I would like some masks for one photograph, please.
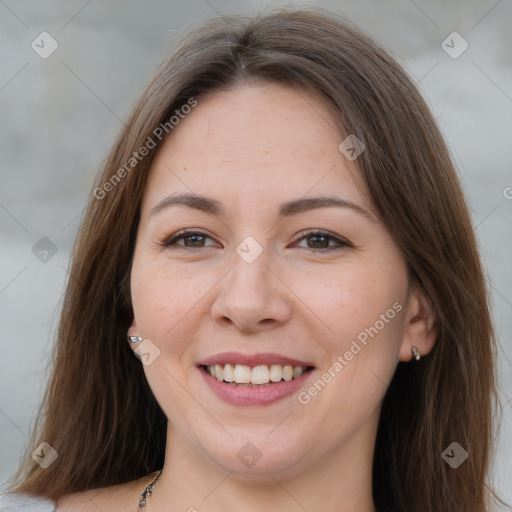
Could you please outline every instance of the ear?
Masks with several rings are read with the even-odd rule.
[[[134,318],[127,332],[127,336],[140,336],[137,325],[137,324]],[[140,344],[140,342],[134,343],[127,340],[127,342],[132,350],[135,350]]]
[[[399,361],[409,361],[413,358],[412,347],[415,346],[421,356],[428,354],[432,349],[435,343],[437,336],[437,329],[435,325],[435,311],[431,299],[421,286],[416,282],[409,293],[407,303],[405,314],[405,328],[403,340],[399,353]]]

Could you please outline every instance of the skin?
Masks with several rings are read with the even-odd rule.
[[[423,290],[408,280],[405,259],[382,222],[372,213],[372,204],[357,168],[337,148],[347,134],[341,131],[327,103],[311,94],[275,84],[252,83],[205,97],[174,129],[154,159],[142,202],[131,279],[134,319],[128,334],[151,340],[161,354],[144,370],[152,391],[169,419],[165,466],[147,506],[147,511],[272,511],[375,512],[371,489],[371,465],[382,400],[399,361],[411,361],[413,344],[424,357],[433,347],[436,336],[431,305]],[[222,351],[247,353],[272,352],[311,362],[316,367],[302,391],[307,390],[348,349],[359,334],[376,322],[396,302],[403,307],[346,365],[308,404],[299,403],[296,393],[267,406],[240,407],[225,403],[212,393],[196,365],[199,361]],[[279,220],[277,207],[285,201],[322,195],[333,195],[350,201],[367,211],[369,218],[350,208],[328,207],[308,211]],[[181,206],[170,206],[151,216],[150,211],[163,199],[175,193],[194,193],[221,201],[226,213],[217,215]],[[146,484],[139,481],[97,491],[95,503],[115,511],[134,504]],[[248,235],[258,241],[263,253],[249,264],[235,250]],[[250,440],[263,455],[252,468],[245,468],[236,454]],[[182,240],[166,248],[161,243],[185,227],[204,232],[205,238]],[[339,246],[334,239],[298,238],[302,230],[327,232],[351,245]],[[134,351],[140,343],[129,345]]]

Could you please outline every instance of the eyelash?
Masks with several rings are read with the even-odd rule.
[[[320,237],[333,240],[339,245],[325,248],[316,249],[314,248],[306,247],[304,248],[315,252],[326,252],[334,250],[339,250],[345,248],[351,248],[355,247],[348,242],[325,231],[303,231],[298,234],[297,242],[307,238]],[[176,245],[177,242],[193,236],[198,236],[211,239],[211,237],[205,233],[198,231],[188,229],[184,229],[176,233],[165,240],[160,245],[166,248],[168,248],[173,245],[180,248],[187,249],[193,249],[195,248]],[[196,249],[204,249],[208,247],[199,247]]]

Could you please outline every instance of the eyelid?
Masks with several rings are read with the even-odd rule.
[[[347,240],[322,229],[313,229],[305,230],[298,233],[294,238],[296,244],[306,238],[316,236],[329,238],[337,243],[337,245],[319,249],[304,247],[302,248],[315,252],[326,252],[337,249],[347,248],[354,248],[355,246]],[[185,228],[166,238],[164,241],[159,244],[165,248],[173,246],[183,249],[194,249],[189,247],[178,245],[175,243],[190,236],[201,236],[201,237],[213,239],[209,234],[199,229]],[[203,249],[211,246],[199,247],[195,249]]]
[[[330,250],[339,249],[345,247],[355,248],[353,244],[344,238],[339,236],[335,235],[328,231],[320,229],[311,229],[302,231],[296,235],[295,239],[299,242],[303,239],[309,237],[318,236],[322,236],[336,241],[338,245],[332,246],[327,248],[315,250],[314,248],[305,248],[317,252],[326,252]]]
[[[201,236],[207,238],[213,239],[214,238],[202,230],[190,228],[185,228],[175,233],[170,236],[165,238],[161,244],[165,248],[167,248],[174,245],[174,246],[185,249],[190,249],[187,247],[183,246],[179,246],[175,243],[182,239],[196,235],[197,236]],[[199,247],[198,249],[204,249]]]

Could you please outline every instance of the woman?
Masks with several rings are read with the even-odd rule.
[[[395,511],[488,511],[495,495],[488,485],[497,397],[494,368],[495,348],[483,273],[467,208],[455,170],[434,119],[410,79],[389,55],[348,23],[322,11],[282,9],[254,19],[231,17],[216,21],[189,35],[170,59],[164,62],[138,101],[109,156],[95,185],[77,241],[59,329],[55,364],[31,448],[12,485],[12,500],[25,493],[54,500],[57,511],[124,510],[222,510]]]

